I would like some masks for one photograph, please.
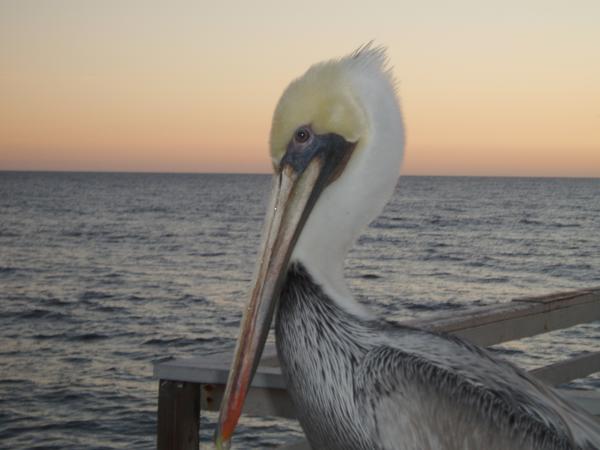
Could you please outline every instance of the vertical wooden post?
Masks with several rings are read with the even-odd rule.
[[[200,384],[167,380],[159,380],[158,414],[157,423],[157,450],[199,450],[200,392]]]

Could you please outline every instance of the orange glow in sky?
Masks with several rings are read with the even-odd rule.
[[[404,174],[584,176],[600,177],[600,1],[504,1],[493,4],[474,0],[408,2],[372,1],[235,2],[116,0],[96,2],[68,1],[0,0],[0,170],[88,170],[198,172],[270,172],[267,144],[272,110],[284,86],[314,62],[346,54],[370,39],[387,46],[397,80],[407,129],[407,147]]]

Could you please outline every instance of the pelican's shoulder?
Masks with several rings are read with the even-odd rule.
[[[417,330],[399,328],[388,330],[394,336],[393,343],[376,346],[368,352],[357,372],[356,383],[356,397],[374,420],[382,436],[388,435],[392,441],[406,421],[420,420],[420,427],[406,426],[406,433],[421,433],[407,438],[417,443],[428,442],[431,448],[470,448],[470,441],[480,443],[489,437],[489,449],[536,449],[557,450],[598,448],[598,427],[586,415],[574,410],[552,390],[538,382],[508,362],[496,358],[486,350],[462,340]]]

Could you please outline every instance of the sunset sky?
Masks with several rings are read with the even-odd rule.
[[[71,0],[0,0],[0,170],[71,170],[193,172],[269,172],[267,142],[273,108],[284,86],[314,62],[345,54],[371,39],[388,47],[400,94],[407,130],[406,174],[578,176],[600,177],[600,0],[487,2],[479,0],[433,1],[227,1]]]

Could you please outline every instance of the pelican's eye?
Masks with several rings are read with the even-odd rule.
[[[304,127],[300,127],[295,133],[294,138],[297,143],[304,143],[308,141],[311,135],[310,130]]]

